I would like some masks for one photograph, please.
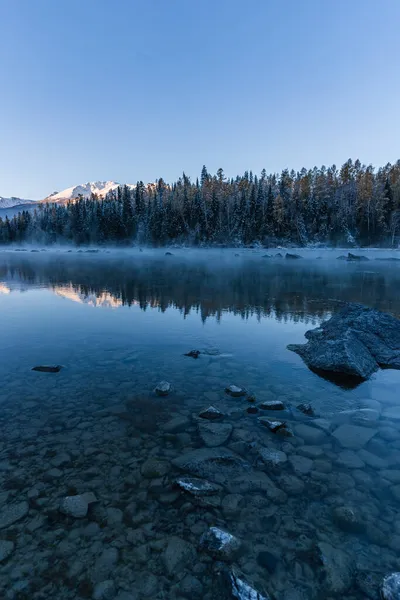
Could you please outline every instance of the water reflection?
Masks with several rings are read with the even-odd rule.
[[[200,312],[203,321],[212,316],[219,320],[226,310],[243,318],[273,316],[278,320],[291,320],[307,324],[326,317],[337,308],[340,302],[361,302],[369,306],[392,312],[396,316],[400,315],[400,298],[396,292],[400,287],[400,271],[396,265],[351,265],[329,261],[310,261],[293,264],[277,261],[266,262],[259,257],[238,262],[220,261],[216,264],[203,258],[187,260],[178,258],[172,262],[163,257],[142,258],[126,257],[108,257],[38,256],[32,257],[7,255],[0,266],[0,293],[6,294],[13,290],[34,286],[48,287],[58,295],[73,301],[99,307],[114,308],[137,305],[143,310],[156,307],[163,311],[170,307],[178,308],[185,317],[192,311]]]

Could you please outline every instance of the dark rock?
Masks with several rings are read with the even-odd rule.
[[[201,353],[199,350],[192,350],[187,353],[183,355],[190,357],[197,359]]]
[[[198,427],[199,434],[202,440],[207,447],[216,447],[225,444],[228,440],[232,432],[232,425],[227,423],[223,423],[209,422],[205,421],[203,422],[199,422]]]
[[[339,255],[341,256],[337,257],[337,260],[347,260],[347,256],[343,255]]]
[[[22,502],[13,504],[7,504],[3,506],[0,512],[0,529],[6,528],[25,517],[28,514],[29,508],[28,502],[23,501]]]
[[[213,406],[211,406],[199,413],[199,417],[206,419],[211,421],[221,419],[224,417],[224,414]]]
[[[60,365],[50,365],[48,366],[36,366],[31,369],[34,371],[49,373],[55,373],[59,372],[62,368],[62,366]]]
[[[381,591],[382,599],[385,600],[398,600],[400,597],[400,572],[396,572],[389,575],[385,576],[382,583]]]
[[[246,390],[235,385],[231,385],[225,389],[226,394],[227,394],[233,397],[241,397],[246,396]]]
[[[230,561],[235,559],[241,547],[241,543],[240,540],[231,534],[216,527],[210,527],[202,536],[200,540],[200,548],[208,553],[214,558],[219,560]]]
[[[275,256],[275,258],[283,258],[283,255],[281,253],[277,253]]]
[[[261,257],[263,258],[272,258],[272,255],[266,254]]]
[[[247,413],[252,414],[256,414],[260,411],[259,410],[256,406],[249,406],[246,410]]]
[[[367,261],[370,259],[365,256],[353,254],[349,252],[346,260],[349,261]]]
[[[308,343],[304,345],[289,345],[288,349],[298,353],[310,368],[318,372],[331,372],[349,375],[360,380],[368,379],[378,367],[400,369],[400,321],[392,316],[373,309],[370,309],[358,304],[349,304],[327,321],[323,322],[319,328],[306,332]]]
[[[333,509],[333,519],[335,523],[338,527],[344,531],[354,533],[359,533],[363,531],[364,525],[361,519],[357,513],[354,509],[347,506],[343,506]]]
[[[315,413],[313,407],[308,403],[302,403],[297,406],[297,409],[302,412],[308,416],[315,416]]]
[[[176,575],[189,564],[193,566],[196,556],[196,551],[192,544],[176,536],[171,536],[169,539],[168,544],[163,556],[163,560],[169,576]]]
[[[268,594],[259,592],[246,581],[243,575],[242,575],[236,570],[226,571],[228,570],[223,570],[220,575],[221,575],[220,586],[221,584],[221,592],[218,596],[218,598],[229,600],[270,600]]]
[[[273,573],[274,572],[279,561],[277,557],[275,555],[268,551],[260,551],[257,557],[257,563],[262,567],[266,569],[271,573]]]
[[[272,432],[284,436],[289,437],[293,436],[293,433],[286,423],[276,420],[271,420],[265,417],[259,417],[258,420],[260,424],[268,428]]]
[[[12,541],[2,540],[0,540],[0,563],[6,561],[9,556],[13,553],[15,545]]]
[[[364,596],[370,600],[378,600],[382,597],[380,595],[381,581],[381,577],[376,573],[368,571],[357,571],[355,579],[356,580],[356,584],[359,589],[364,595]]]
[[[168,252],[165,253],[165,256],[173,256],[173,254],[172,253],[168,251]]]
[[[298,259],[303,258],[300,255],[296,254],[286,253],[285,258],[288,259]]]

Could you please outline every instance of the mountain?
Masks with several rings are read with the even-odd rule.
[[[44,199],[43,202],[60,203],[77,198],[81,194],[84,198],[89,198],[91,194],[95,194],[103,199],[106,195],[106,194],[117,189],[121,184],[114,181],[98,181],[94,182],[89,182],[68,188],[60,192],[54,192]],[[136,187],[131,184],[126,184],[130,189],[134,189]]]
[[[23,199],[15,197],[6,198],[0,196],[0,209],[4,209],[13,207],[21,205],[32,204],[35,202],[33,200]]]

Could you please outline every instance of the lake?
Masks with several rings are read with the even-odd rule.
[[[341,251],[316,251],[297,261],[264,257],[264,250],[172,250],[168,257],[163,250],[83,251],[60,249],[40,252],[0,251],[0,382],[0,597],[8,599],[84,598],[130,600],[149,598],[176,600],[234,598],[225,574],[232,568],[245,584],[237,598],[256,599],[252,587],[265,597],[288,600],[331,598],[378,599],[383,576],[400,569],[400,442],[399,371],[383,370],[358,387],[339,386],[314,374],[286,345],[305,341],[304,333],[332,315],[345,302],[359,302],[400,317],[400,263],[379,261],[349,263],[335,260]],[[210,526],[234,535],[241,543],[227,555],[206,542]],[[92,493],[86,512],[78,517],[59,507],[65,497]],[[295,435],[282,438],[261,425],[259,416],[285,420]],[[210,404],[224,414],[218,422],[198,417]],[[232,384],[245,389],[252,398],[229,396],[224,390]],[[167,397],[157,396],[153,389],[163,380],[173,387]],[[33,366],[61,365],[58,373],[34,372]],[[189,476],[210,481],[210,490],[199,489]],[[283,402],[283,410],[265,410],[271,400]],[[315,415],[306,415],[297,406],[310,403]],[[193,349],[201,352],[197,359],[184,355]]]

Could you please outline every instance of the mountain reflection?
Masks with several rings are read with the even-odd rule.
[[[37,257],[5,255],[0,260],[0,290],[6,294],[13,290],[35,286],[45,286],[64,298],[97,307],[115,308],[137,305],[143,310],[156,307],[163,311],[170,307],[178,308],[185,317],[192,311],[198,311],[204,321],[210,316],[220,319],[224,312],[230,312],[243,318],[273,316],[279,320],[290,320],[308,323],[325,317],[343,301],[361,302],[369,306],[391,311],[396,316],[400,316],[400,269],[395,265],[361,266],[311,260],[295,264],[282,261],[268,261],[258,257],[243,261],[216,262],[201,260],[167,260],[163,257],[139,259],[125,256],[97,257],[90,259],[59,255]]]

